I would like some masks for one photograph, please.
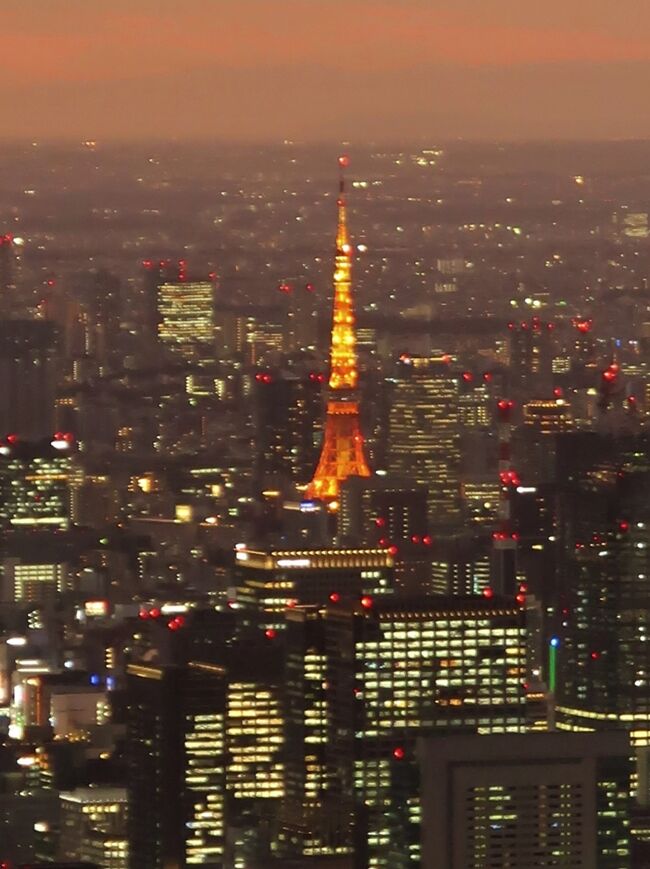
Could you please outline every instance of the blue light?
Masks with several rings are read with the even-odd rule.
[[[114,677],[110,676],[108,676],[106,680],[106,686],[108,690],[113,690],[115,686],[115,681]]]
[[[92,674],[90,677],[90,684],[94,686],[95,686],[99,685],[101,681],[100,676],[96,674]]]
[[[560,639],[558,637],[555,637],[551,638],[550,643],[551,647],[555,648],[559,647],[560,643]]]

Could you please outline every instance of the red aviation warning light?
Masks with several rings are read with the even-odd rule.
[[[507,399],[501,399],[497,401],[497,412],[499,419],[502,423],[509,423],[515,405],[514,401]]]
[[[348,155],[340,155],[338,158],[338,163],[340,168],[343,169],[348,168],[350,164],[350,160]]]
[[[608,368],[603,371],[602,376],[603,380],[609,383],[613,383],[617,379],[618,375],[618,364],[612,363]]]
[[[584,318],[577,318],[572,321],[574,326],[580,334],[585,334],[589,333],[592,329],[593,323],[592,319]]]

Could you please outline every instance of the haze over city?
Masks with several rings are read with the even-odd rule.
[[[2,137],[158,139],[303,140],[401,141],[415,139],[632,138],[650,135],[650,116],[642,110],[650,77],[650,6],[644,2],[622,4],[609,0],[549,0],[542,4],[504,0],[244,0],[185,0],[117,0],[109,4],[79,0],[26,0],[3,7],[0,40]]]

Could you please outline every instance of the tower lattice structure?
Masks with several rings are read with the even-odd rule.
[[[328,502],[334,510],[338,498],[341,482],[352,476],[369,477],[370,471],[364,453],[364,442],[360,427],[358,393],[358,366],[356,348],[355,317],[352,289],[352,247],[348,235],[346,193],[343,171],[348,164],[348,157],[339,157],[339,176],[338,219],[334,281],[333,320],[331,338],[329,390],[321,456],[313,478],[307,488],[307,497]]]

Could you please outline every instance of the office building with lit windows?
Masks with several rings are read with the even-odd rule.
[[[423,737],[418,746],[422,800],[422,869],[480,869],[511,866],[520,869],[556,866],[607,869],[625,869],[630,866],[629,805],[628,795],[630,775],[629,742],[626,734],[620,731],[607,734],[572,734],[544,733],[493,735],[478,739],[466,736]]]
[[[519,395],[526,398],[549,395],[552,384],[554,346],[553,337],[555,324],[541,320],[539,316],[534,316],[528,320],[510,323],[510,365]]]
[[[24,441],[11,434],[0,442],[0,525],[11,529],[43,527],[65,529],[74,521],[76,510],[76,495],[81,482],[81,472],[75,461],[75,448],[73,440],[69,434],[57,433],[51,438],[38,442]]]
[[[481,734],[522,732],[525,725],[525,630],[523,610],[507,601],[492,597],[366,598],[354,606],[335,604],[310,612],[299,608],[288,614],[287,644],[288,742],[286,840],[313,853],[343,853],[346,847],[354,852],[361,866],[401,868],[418,860],[420,811],[415,756],[416,738],[427,733],[463,733]]]
[[[558,597],[555,627],[557,635],[557,727],[568,730],[608,730],[619,727],[630,731],[633,746],[650,746],[650,441],[647,435],[603,435],[592,431],[559,435],[557,451],[557,485],[558,509],[556,525],[559,533]]]
[[[120,788],[88,787],[60,793],[61,823],[59,854],[62,859],[84,861],[88,861],[109,869],[128,869],[128,845],[126,837],[126,820],[127,798],[126,790]]]
[[[71,588],[71,573],[68,565],[57,560],[47,561],[36,556],[36,560],[12,557],[3,558],[1,566],[0,583],[0,601],[5,602],[39,604],[53,603],[58,596]]]
[[[158,334],[161,344],[172,353],[187,359],[210,358],[214,356],[215,327],[214,310],[214,284],[207,281],[165,282],[158,287],[158,311],[159,315]]]
[[[513,449],[515,454],[517,467],[524,481],[531,483],[552,480],[554,476],[556,435],[571,431],[574,426],[570,404],[564,397],[557,396],[549,399],[534,399],[523,404],[523,425],[519,427],[513,438]]]
[[[285,789],[280,816],[279,851],[289,857],[302,857],[318,855],[347,854],[351,852],[347,826],[343,830],[329,829],[326,836],[323,832],[323,800],[327,790],[327,741],[329,709],[329,692],[327,682],[327,658],[325,648],[325,609],[315,606],[301,606],[287,610],[285,674]]]
[[[237,605],[260,617],[267,628],[278,630],[284,629],[284,616],[286,608],[301,604],[324,604],[331,600],[349,600],[358,599],[365,595],[385,595],[393,591],[394,558],[390,551],[382,548],[362,548],[279,550],[271,549],[257,550],[238,543],[235,552],[234,578]]]
[[[388,425],[388,472],[394,475],[411,479],[429,489],[429,519],[432,527],[454,524],[460,516],[460,421],[458,376],[450,370],[448,357],[426,357],[404,356],[400,359],[392,384],[392,394]]]
[[[224,740],[226,720],[226,686],[224,669],[214,664],[191,662],[181,668],[131,664],[127,671],[127,728],[126,743],[129,861],[130,868],[202,865],[221,868],[224,858],[225,773]]]
[[[339,537],[355,545],[399,545],[415,538],[421,540],[428,535],[427,502],[428,492],[427,487],[410,480],[395,478],[389,475],[374,475],[368,478],[352,477],[342,483],[337,528]]]

